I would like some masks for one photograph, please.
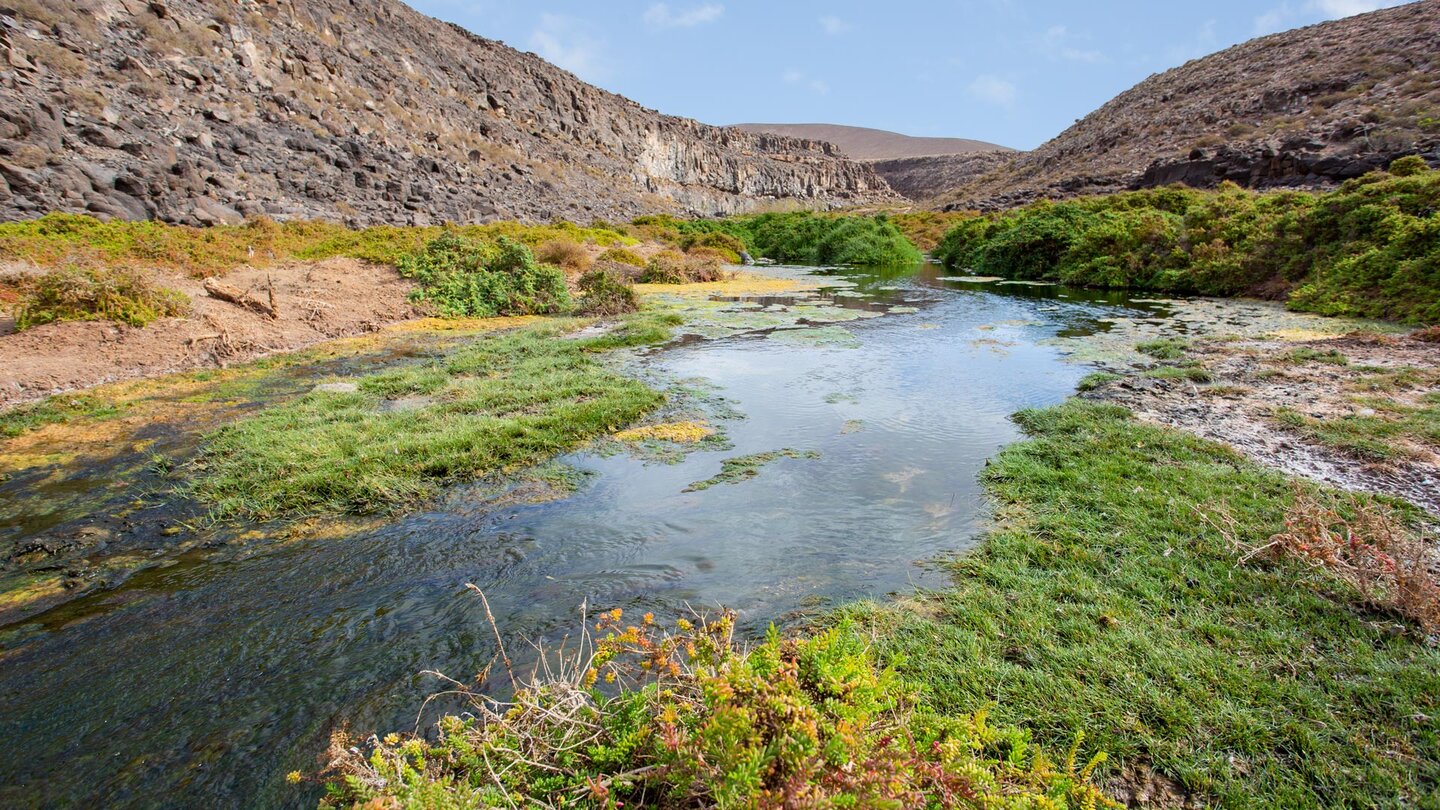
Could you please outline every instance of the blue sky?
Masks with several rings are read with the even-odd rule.
[[[415,8],[523,50],[533,51],[595,84],[665,112],[716,124],[746,122],[822,122],[874,127],[916,135],[968,137],[1031,149],[1145,77],[1258,35],[1398,4],[1397,0],[1090,0],[940,0],[933,2],[683,0],[597,3],[574,0],[532,0],[523,4],[496,0],[409,0]]]

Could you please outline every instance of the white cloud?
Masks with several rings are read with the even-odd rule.
[[[799,70],[792,68],[784,71],[781,76],[782,81],[791,85],[803,87],[818,95],[827,95],[830,91],[829,84],[820,79],[811,77]]]
[[[567,16],[547,13],[541,15],[539,26],[531,33],[529,44],[537,54],[556,65],[583,77],[593,80],[606,74],[607,69],[603,53],[604,47],[602,42],[591,37],[587,32],[590,27],[581,21]]]
[[[838,17],[831,15],[827,15],[819,18],[819,22],[823,31],[828,35],[835,36],[850,31],[854,26]]]
[[[1311,4],[1318,11],[1331,17],[1345,17],[1377,10],[1399,4],[1399,0],[1314,0]]]
[[[979,100],[1002,107],[1009,107],[1013,105],[1018,93],[1017,87],[1011,82],[991,74],[983,74],[976,77],[968,86],[969,93]]]
[[[708,3],[678,12],[674,11],[665,3],[654,3],[644,12],[642,19],[645,25],[653,29],[685,28],[713,22],[722,16],[725,8],[721,5]]]
[[[1049,58],[1082,63],[1099,63],[1108,61],[1106,55],[1098,50],[1079,47],[1077,43],[1088,39],[1071,34],[1066,27],[1057,25],[1047,29],[1040,39],[1040,48]]]

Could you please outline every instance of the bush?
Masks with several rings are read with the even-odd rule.
[[[445,315],[484,317],[500,315],[549,314],[563,311],[571,305],[563,273],[555,266],[537,263],[528,247],[502,236],[495,244],[475,241],[447,232],[429,242],[422,251],[402,257],[397,266],[402,276],[416,280],[421,285],[412,295],[412,300],[429,302]]]
[[[372,742],[367,757],[343,734],[332,740],[325,806],[481,807],[518,805],[596,807],[919,807],[996,806],[1068,808],[1115,806],[1089,781],[1102,756],[1078,766],[1074,752],[1058,767],[1031,746],[1025,731],[989,725],[984,713],[947,719],[917,707],[913,688],[891,670],[878,667],[863,636],[847,625],[807,638],[783,639],[773,629],[765,642],[746,652],[732,643],[733,618],[677,622],[674,632],[657,630],[649,613],[635,625],[624,626],[618,609],[602,615],[596,627],[606,635],[592,646],[585,637],[579,655],[548,657],[542,675],[521,683],[510,703],[494,703],[476,695],[468,717],[443,718],[437,743],[395,734]],[[601,682],[626,684],[617,692],[597,689]]]
[[[190,310],[190,300],[185,294],[175,290],[156,286],[140,272],[122,268],[85,268],[71,267],[46,272],[29,282],[16,310],[16,328],[22,330],[46,323],[79,320],[110,320],[136,327],[142,327],[157,319],[185,314]]]
[[[737,237],[721,231],[713,231],[708,233],[687,235],[681,239],[681,247],[688,253],[693,255],[701,252],[718,257],[721,261],[732,264],[738,264],[742,261],[741,254],[747,252],[745,243]]]
[[[1420,155],[1410,155],[1392,161],[1388,168],[1389,173],[1397,177],[1408,177],[1429,171],[1428,163]]]
[[[726,275],[721,261],[713,255],[704,255],[704,248],[694,255],[688,255],[672,250],[662,251],[652,256],[638,280],[642,283],[663,284],[678,284],[698,282],[710,282],[722,280]]]
[[[542,262],[559,266],[565,269],[576,272],[582,272],[590,266],[591,261],[585,246],[573,240],[567,239],[554,239],[541,244],[535,251],[536,258]]]
[[[628,249],[620,247],[606,249],[598,258],[598,262],[611,262],[628,265],[642,269],[646,264],[646,260],[636,253]]]
[[[720,220],[678,220],[671,217],[641,217],[633,221],[638,231],[653,234],[658,227],[679,235],[673,243],[683,247],[712,247],[737,253],[731,261],[737,260],[739,250],[783,262],[799,264],[847,264],[881,266],[912,265],[923,261],[923,256],[885,216],[870,217],[793,212],[738,216]]]
[[[579,287],[582,293],[578,308],[581,313],[592,315],[609,316],[636,311],[639,307],[639,300],[632,284],[615,274],[602,269],[595,269],[584,274],[579,281]]]
[[[1384,318],[1423,324],[1440,322],[1440,174],[1424,168],[1423,162],[1400,159],[1397,172],[1368,174],[1328,193],[1249,192],[1227,183],[1214,192],[1174,187],[1057,202],[1042,202],[1004,213],[970,216],[949,229],[933,253],[948,267],[979,274],[1097,286],[1223,296],[1251,293],[1288,294],[1289,307],[1324,314]]]

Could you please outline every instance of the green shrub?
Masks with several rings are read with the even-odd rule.
[[[602,252],[598,258],[598,262],[612,262],[642,268],[646,265],[646,260],[635,252],[622,247],[613,247]]]
[[[136,327],[142,327],[159,318],[177,316],[190,311],[190,300],[184,293],[155,285],[140,272],[122,268],[88,268],[68,267],[47,272],[30,281],[16,309],[16,327],[21,330],[45,323],[79,320],[110,320]]]
[[[745,244],[739,237],[718,230],[706,233],[685,235],[681,241],[681,247],[688,253],[694,254],[698,251],[713,251],[723,261],[733,264],[741,263],[741,253],[748,252]]]
[[[913,265],[923,260],[923,256],[888,218],[798,212],[738,216],[724,219],[683,221],[667,217],[642,217],[635,220],[635,225],[650,229],[662,227],[679,233],[677,244],[684,246],[716,247],[738,253],[740,249],[781,262],[797,264],[893,266]]]
[[[1392,161],[1388,170],[1390,174],[1399,177],[1407,177],[1429,171],[1428,163],[1418,155],[1410,155]]]
[[[1055,202],[1042,202],[1004,213],[971,216],[958,222],[942,239],[933,254],[948,267],[978,274],[1096,286],[1224,296],[1253,292],[1288,293],[1289,307],[1324,314],[1385,318],[1414,323],[1440,323],[1440,173],[1425,169],[1422,162],[1399,160],[1399,172],[1370,174],[1325,193],[1249,192],[1227,183],[1214,192],[1174,187]]]
[[[666,250],[654,254],[647,263],[638,280],[642,283],[673,284],[685,283],[688,279],[684,255],[676,251]]]
[[[445,315],[485,317],[500,315],[546,314],[565,311],[571,305],[563,274],[556,266],[537,263],[528,246],[501,236],[496,243],[480,242],[447,232],[430,241],[422,251],[401,258],[397,266],[402,276],[416,280],[421,285],[412,295],[413,300],[429,302]]]
[[[385,806],[425,808],[526,806],[612,808],[623,807],[1033,807],[1062,808],[1116,807],[1089,780],[1102,755],[1078,764],[1074,748],[1061,765],[1046,758],[1020,729],[993,727],[983,713],[948,719],[917,707],[913,688],[891,670],[876,665],[865,637],[846,624],[807,638],[784,639],[775,631],[748,652],[734,646],[732,617],[694,623],[681,619],[672,633],[657,630],[650,615],[626,627],[619,609],[603,614],[597,627],[606,636],[541,671],[555,674],[524,682],[509,703],[495,705],[476,695],[470,716],[443,718],[437,742],[394,734],[372,742],[364,754],[343,734],[334,738],[324,807]],[[596,688],[601,681],[628,684],[617,692]]]
[[[639,307],[639,299],[632,284],[615,274],[602,269],[588,271],[579,279],[579,287],[582,293],[578,307],[582,314],[609,316],[636,311]]]

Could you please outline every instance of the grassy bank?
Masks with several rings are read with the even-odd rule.
[[[1096,286],[1224,296],[1244,294],[1282,295],[1293,309],[1332,315],[1350,315],[1428,324],[1440,322],[1440,173],[1408,159],[1385,171],[1354,180],[1329,193],[1250,192],[1229,184],[1213,192],[1174,187],[1057,202],[1043,202],[1000,214],[976,215],[947,231],[934,253],[948,267],[978,274]]]
[[[403,507],[434,497],[444,485],[539,462],[624,426],[663,402],[663,396],[637,381],[609,369],[595,356],[601,351],[665,341],[675,318],[649,313],[629,317],[622,325],[601,335],[577,339],[565,336],[586,322],[560,319],[480,339],[442,359],[356,378],[250,416],[210,434],[194,471],[196,495],[213,505],[216,515],[261,518],[332,513],[367,513]]]
[[[1258,557],[1244,562],[1238,543],[1258,546],[1283,529],[1295,492],[1283,477],[1250,464],[1226,448],[1179,432],[1136,423],[1118,407],[1074,401],[1053,409],[1023,412],[1018,419],[1032,438],[1003,450],[984,476],[1000,505],[999,525],[980,550],[955,563],[956,585],[914,605],[857,610],[862,621],[877,629],[884,659],[922,686],[926,704],[956,714],[991,705],[994,719],[1031,729],[1040,745],[1062,745],[1081,729],[1135,780],[1149,768],[1178,784],[1179,790],[1228,807],[1440,807],[1440,722],[1440,653],[1405,619],[1376,605],[1326,571],[1299,562]]]

